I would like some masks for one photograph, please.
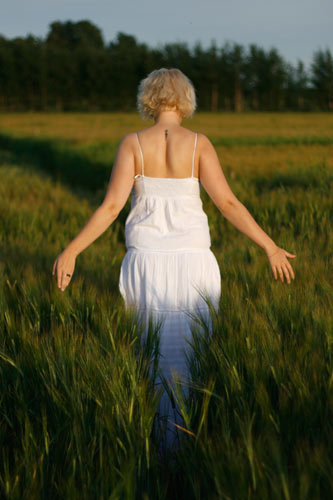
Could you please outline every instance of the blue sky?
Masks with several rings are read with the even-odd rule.
[[[203,47],[208,47],[213,39],[220,46],[227,41],[240,43],[246,46],[250,43],[256,43],[266,49],[275,46],[287,61],[295,63],[299,57],[308,65],[314,50],[328,47],[333,51],[333,0],[162,0],[6,0],[1,0],[0,33],[6,37],[25,36],[29,33],[38,36],[45,37],[50,23],[56,20],[60,21],[89,19],[101,29],[106,42],[113,40],[119,31],[134,35],[139,42],[145,42],[152,47],[169,42],[187,42],[191,47],[197,41],[201,41]]]

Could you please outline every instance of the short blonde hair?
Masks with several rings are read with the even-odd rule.
[[[153,71],[145,78],[139,84],[137,99],[137,107],[142,118],[146,120],[157,117],[160,112],[164,110],[177,110],[184,118],[192,116],[196,108],[196,97],[194,87],[192,83],[179,69],[173,68],[162,68]]]

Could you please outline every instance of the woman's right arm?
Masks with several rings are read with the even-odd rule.
[[[135,137],[133,133],[125,136],[120,142],[117,151],[108,187],[102,204],[96,209],[86,224],[77,235],[57,257],[53,265],[52,274],[57,276],[58,287],[63,291],[71,280],[74,270],[76,257],[93,242],[104,233],[115,220],[127,201],[134,182],[135,166],[135,160],[133,152],[135,141]]]
[[[285,277],[288,283],[290,283],[290,277],[294,278],[294,272],[287,258],[293,258],[297,255],[292,254],[277,246],[274,242],[257,223],[243,204],[237,198],[231,190],[225,177],[215,150],[208,138],[202,134],[198,134],[199,168],[200,181],[207,193],[225,218],[231,222],[239,231],[243,233],[264,249],[269,260],[275,280],[278,273],[283,283]]]

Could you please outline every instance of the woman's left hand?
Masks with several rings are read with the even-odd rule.
[[[285,250],[279,247],[276,247],[276,250],[271,253],[268,251],[266,254],[269,260],[273,273],[275,280],[277,280],[279,275],[281,282],[284,282],[285,277],[287,282],[289,285],[291,281],[290,276],[294,281],[295,275],[293,269],[287,258],[294,258],[297,256],[294,254],[292,254]]]
[[[70,282],[74,272],[76,256],[69,251],[65,249],[62,253],[58,255],[53,265],[52,275],[56,275],[54,274],[57,273],[57,285],[63,292]]]

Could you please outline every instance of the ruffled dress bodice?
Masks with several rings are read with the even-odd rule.
[[[211,243],[207,216],[203,210],[200,189],[199,181],[196,177],[180,178],[157,178],[138,175],[135,179],[134,187],[132,191],[131,210],[127,218],[125,228],[126,248],[135,248],[145,250],[182,251],[192,249],[210,248]]]

